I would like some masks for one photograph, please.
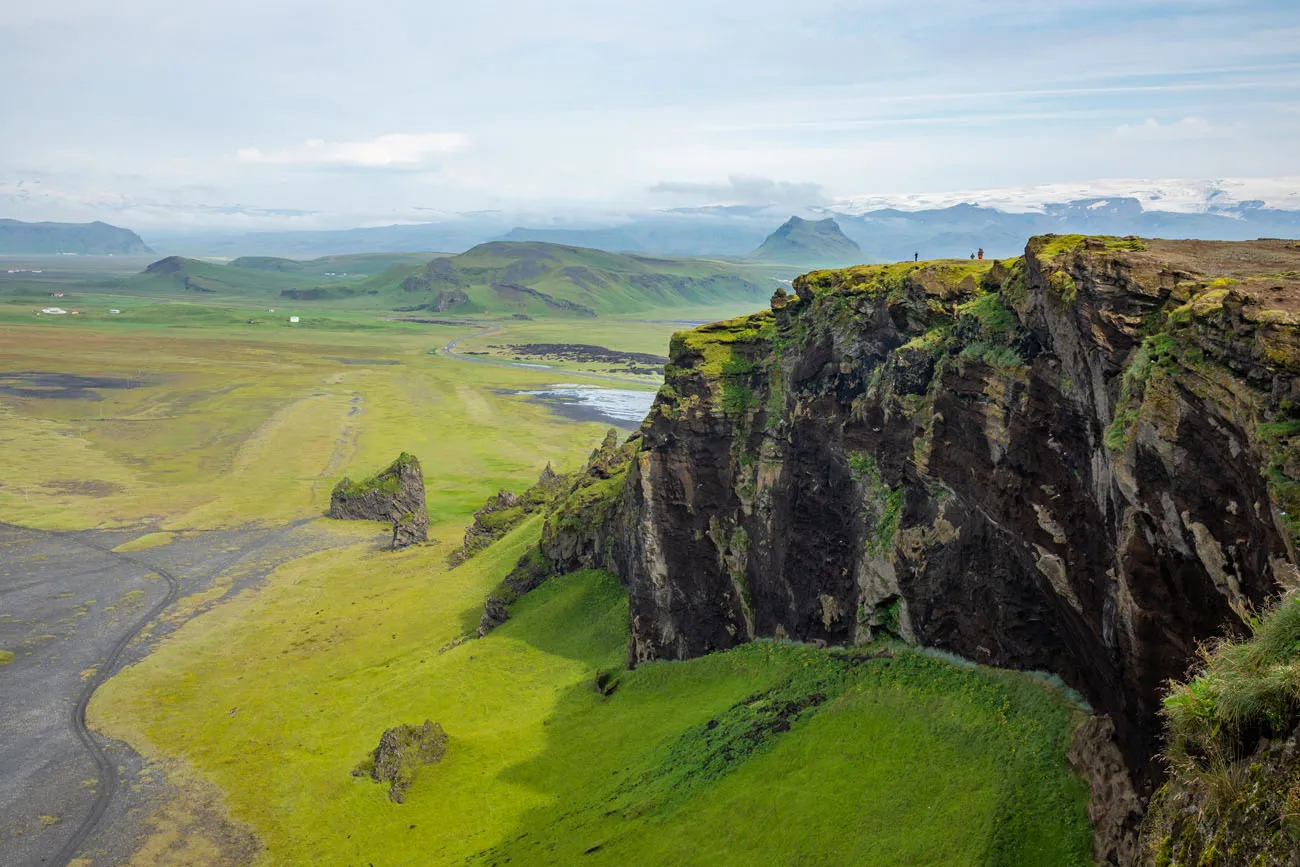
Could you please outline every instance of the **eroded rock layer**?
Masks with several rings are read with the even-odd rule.
[[[329,517],[339,519],[391,521],[393,529],[392,548],[397,549],[427,541],[428,519],[422,470],[418,459],[404,451],[389,467],[363,482],[355,482],[348,478],[341,480],[332,491]]]
[[[666,381],[645,424],[618,511],[607,519],[616,536],[604,558],[630,587],[632,661],[690,657],[767,636],[852,645],[884,632],[991,665],[1056,672],[1114,721],[1117,742],[1137,782],[1151,779],[1159,688],[1184,672],[1198,640],[1239,627],[1241,611],[1266,600],[1278,570],[1293,560],[1300,487],[1300,338],[1300,246],[1293,242],[1205,243],[1048,236],[1031,240],[1023,258],[1008,262],[910,263],[811,273],[794,282],[797,295],[776,294],[771,311],[675,335]]]

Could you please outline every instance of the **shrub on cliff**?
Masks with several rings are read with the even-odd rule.
[[[1274,608],[1252,622],[1253,635],[1246,641],[1226,641],[1202,651],[1203,669],[1188,682],[1173,685],[1163,704],[1169,731],[1168,756],[1175,767],[1195,770],[1208,762],[1230,759],[1237,748],[1252,746],[1251,740],[1286,732],[1295,724],[1300,706],[1300,596],[1293,592],[1284,597]]]
[[[1144,831],[1146,862],[1158,865],[1294,864],[1300,862],[1300,594],[1293,590],[1261,617],[1251,619],[1252,634],[1247,640],[1225,641],[1202,650],[1201,670],[1186,682],[1172,684],[1163,706],[1168,735],[1166,754],[1171,778],[1152,800]]]

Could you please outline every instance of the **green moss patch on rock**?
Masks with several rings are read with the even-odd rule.
[[[504,508],[492,508],[494,500],[475,514],[475,523],[466,533],[466,551],[473,539],[474,551],[482,550],[530,515],[541,513],[546,517],[539,545],[525,552],[510,573],[488,595],[477,631],[480,638],[509,619],[509,606],[556,574],[608,566],[609,542],[627,474],[640,439],[635,435],[620,444],[617,430],[610,429],[599,447],[593,450],[581,471],[557,476],[548,465],[538,483],[521,497],[503,491],[497,499],[508,494]]]
[[[451,565],[459,565],[507,534],[531,515],[546,509],[567,489],[571,480],[568,476],[556,474],[548,462],[537,481],[521,495],[502,489],[474,513],[474,520],[466,530],[462,545],[449,556]]]
[[[427,719],[422,726],[404,724],[385,730],[376,749],[351,772],[354,777],[370,777],[375,782],[389,784],[389,799],[398,804],[404,803],[406,793],[420,768],[440,761],[446,753],[448,737],[440,725]]]
[[[381,472],[359,483],[347,477],[338,482],[332,492],[329,516],[336,519],[389,521],[393,527],[392,547],[395,549],[426,541],[428,521],[422,469],[417,457],[403,451],[396,460]]]

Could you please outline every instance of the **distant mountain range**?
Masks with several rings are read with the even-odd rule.
[[[824,267],[855,263],[863,260],[860,246],[845,235],[834,218],[812,221],[793,216],[770,234],[751,256],[752,260]]]
[[[965,257],[982,247],[991,258],[1018,255],[1027,236],[1048,233],[1087,233],[1223,240],[1300,236],[1300,177],[1211,181],[1100,181],[1078,184],[903,196],[864,196],[801,208],[749,205],[719,205],[626,213],[590,214],[584,218],[516,217],[494,211],[445,216],[438,222],[347,229],[252,232],[162,232],[148,237],[149,245],[162,253],[199,257],[267,257],[303,259],[341,254],[439,251],[453,254],[489,241],[538,242],[659,256],[749,257],[792,213],[810,223],[833,218],[844,236],[861,248],[854,256],[863,261],[893,261],[913,258]],[[134,233],[102,224],[31,224],[0,220],[0,252],[145,252],[149,249]],[[1079,195],[1094,190],[1105,195]]]
[[[135,232],[101,222],[83,223],[30,223],[8,219],[0,219],[0,255],[47,255],[68,254],[91,255],[149,255],[154,253]]]
[[[805,209],[799,216],[810,222],[833,218],[844,235],[858,245],[860,261],[894,261],[913,258],[965,257],[982,247],[990,257],[1018,256],[1026,237],[1047,233],[1089,233],[1242,241],[1260,237],[1300,237],[1300,211],[1260,206],[1255,202],[1231,202],[1201,211],[1158,211],[1137,197],[1111,197],[1042,204],[1031,210],[1009,210],[968,203],[918,208],[885,207],[861,211],[846,204]],[[650,255],[747,257],[790,216],[790,211],[758,207],[707,207],[627,215],[584,223],[533,227],[512,225],[502,217],[454,219],[443,222],[330,231],[265,232],[237,235],[175,235],[150,241],[158,250],[194,256],[286,256],[302,258],[342,253],[440,250],[453,253],[492,240],[540,242]]]

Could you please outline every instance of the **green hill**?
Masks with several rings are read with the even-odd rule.
[[[146,255],[154,253],[135,232],[98,221],[90,223],[30,223],[9,219],[0,219],[0,254],[38,255],[59,254],[102,255]]]
[[[699,307],[740,301],[764,305],[777,285],[773,266],[694,259],[660,259],[610,253],[598,250],[541,243],[492,242],[455,256],[394,253],[332,256],[306,261],[272,257],[244,257],[225,264],[177,256],[160,259],[142,272],[114,284],[116,290],[146,293],[193,293],[214,297],[286,298],[301,301],[350,301],[368,307],[465,315],[514,315],[579,318],[687,306]]]
[[[300,300],[349,297],[357,294],[361,275],[350,279],[306,273],[263,268],[240,267],[177,256],[171,256],[152,263],[142,272],[119,282],[113,288],[124,291],[151,293],[191,293],[213,297],[253,297],[270,298],[287,297]]]
[[[788,221],[776,230],[751,254],[751,258],[758,261],[779,262],[824,267],[862,262],[863,256],[860,246],[843,233],[834,219],[830,218],[812,222],[793,215]]]
[[[422,265],[429,260],[442,254],[430,252],[386,252],[337,255],[326,256],[309,260],[299,260],[269,256],[248,256],[235,259],[228,263],[231,267],[254,270],[336,277],[355,277],[372,276],[394,267]]]
[[[616,254],[598,250],[537,242],[490,242],[456,256],[436,259],[419,267],[395,268],[362,285],[362,290],[379,292],[408,308],[416,306],[448,313],[490,312],[542,316],[588,317],[687,305],[705,305],[742,299],[765,303],[777,283],[758,269],[735,264],[699,259],[666,259]]]

